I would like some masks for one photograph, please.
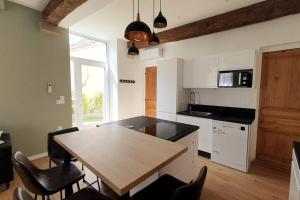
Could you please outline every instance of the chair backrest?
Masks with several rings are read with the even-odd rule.
[[[78,131],[80,130],[76,127],[72,127],[74,128],[70,128],[54,132],[52,132],[48,133],[48,154],[51,160],[52,159],[64,159],[65,157],[65,151],[59,144],[54,141],[54,136]]]
[[[33,199],[28,192],[21,188],[16,188],[14,192],[14,195],[13,200],[33,200]]]
[[[205,165],[200,171],[199,175],[195,181],[188,184],[177,189],[172,198],[172,200],[187,200],[185,199],[192,200],[198,200],[200,199],[204,183],[205,183],[207,172],[207,168]]]
[[[23,153],[18,151],[19,152],[16,152],[12,158],[12,162],[25,187],[31,192],[34,194],[42,195],[44,193],[44,189],[39,182],[36,177],[40,176],[39,175],[40,170],[35,166],[27,158]]]

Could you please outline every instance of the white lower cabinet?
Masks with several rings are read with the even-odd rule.
[[[300,200],[300,173],[299,164],[296,158],[295,152],[293,152],[293,159],[291,169],[290,185],[289,196],[289,200]]]
[[[177,122],[182,123],[198,126],[200,127],[197,132],[198,136],[198,150],[205,151],[203,152],[211,153],[212,133],[212,120],[210,119],[195,117],[181,115],[177,115]]]
[[[160,170],[159,172],[159,176],[161,176],[164,174],[168,174],[173,176],[177,178],[182,181],[187,182],[187,183],[196,178],[199,172],[200,171],[196,171],[199,170],[197,163],[197,155],[198,157],[197,148],[197,132],[194,132],[183,138],[175,142],[181,144],[188,147],[188,151],[186,152],[178,158],[173,161],[165,167]]]
[[[190,134],[175,142],[181,144],[188,147],[188,148],[187,152],[186,152],[176,159],[145,180],[138,185],[130,191],[130,196],[134,195],[136,193],[146,187],[150,184],[156,180],[161,176],[165,174],[168,174],[175,177],[180,180],[187,183],[193,180],[198,177],[199,169],[197,159],[198,154],[197,151],[197,132],[194,132]]]

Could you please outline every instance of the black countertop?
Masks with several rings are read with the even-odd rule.
[[[255,118],[255,109],[240,108],[226,107],[215,106],[203,105],[193,105],[192,108],[192,112],[188,111],[178,112],[178,114],[196,117],[206,118],[216,120],[229,122],[243,124],[248,125],[252,124]],[[207,112],[203,114],[202,114],[198,112]],[[208,115],[207,113],[212,113]]]
[[[110,124],[115,124],[143,133],[147,134],[167,140],[175,142],[176,141],[194,132],[199,129],[199,128],[200,127],[191,125],[180,123],[169,121],[143,116],[138,116],[140,117],[136,117],[117,121],[109,123]]]
[[[294,145],[294,149],[298,163],[300,169],[300,142],[294,142],[293,145]]]

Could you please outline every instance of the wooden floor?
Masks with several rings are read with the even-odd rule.
[[[289,173],[278,171],[256,164],[251,166],[249,173],[240,172],[214,163],[206,159],[199,157],[199,166],[208,165],[208,174],[202,195],[202,200],[288,200],[289,182]],[[0,187],[0,200],[12,200],[13,189],[22,185],[18,176],[16,176],[14,181],[12,182],[9,190],[6,190],[4,185]],[[43,158],[33,162],[41,168],[47,168],[48,164],[48,158]],[[96,179],[94,175],[86,170],[87,177],[85,178],[89,181],[93,181]],[[50,198],[53,200],[60,200],[59,195],[56,195]],[[81,186],[86,186],[82,181]]]

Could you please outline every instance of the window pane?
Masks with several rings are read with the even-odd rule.
[[[104,120],[104,68],[92,66],[82,65],[82,108],[83,112],[82,115],[83,120],[83,124],[86,124],[100,122]]]
[[[76,124],[76,110],[75,95],[76,95],[75,90],[75,76],[74,67],[74,63],[71,59],[70,63],[71,67],[70,69],[72,70],[70,70],[71,76],[71,93],[72,97],[71,95],[72,105],[72,125],[75,126],[76,126],[77,122]]]
[[[104,43],[93,40],[79,36],[75,35],[70,35],[69,40],[70,38],[70,53],[71,57],[74,57],[86,59],[97,61],[106,62],[106,44]]]

